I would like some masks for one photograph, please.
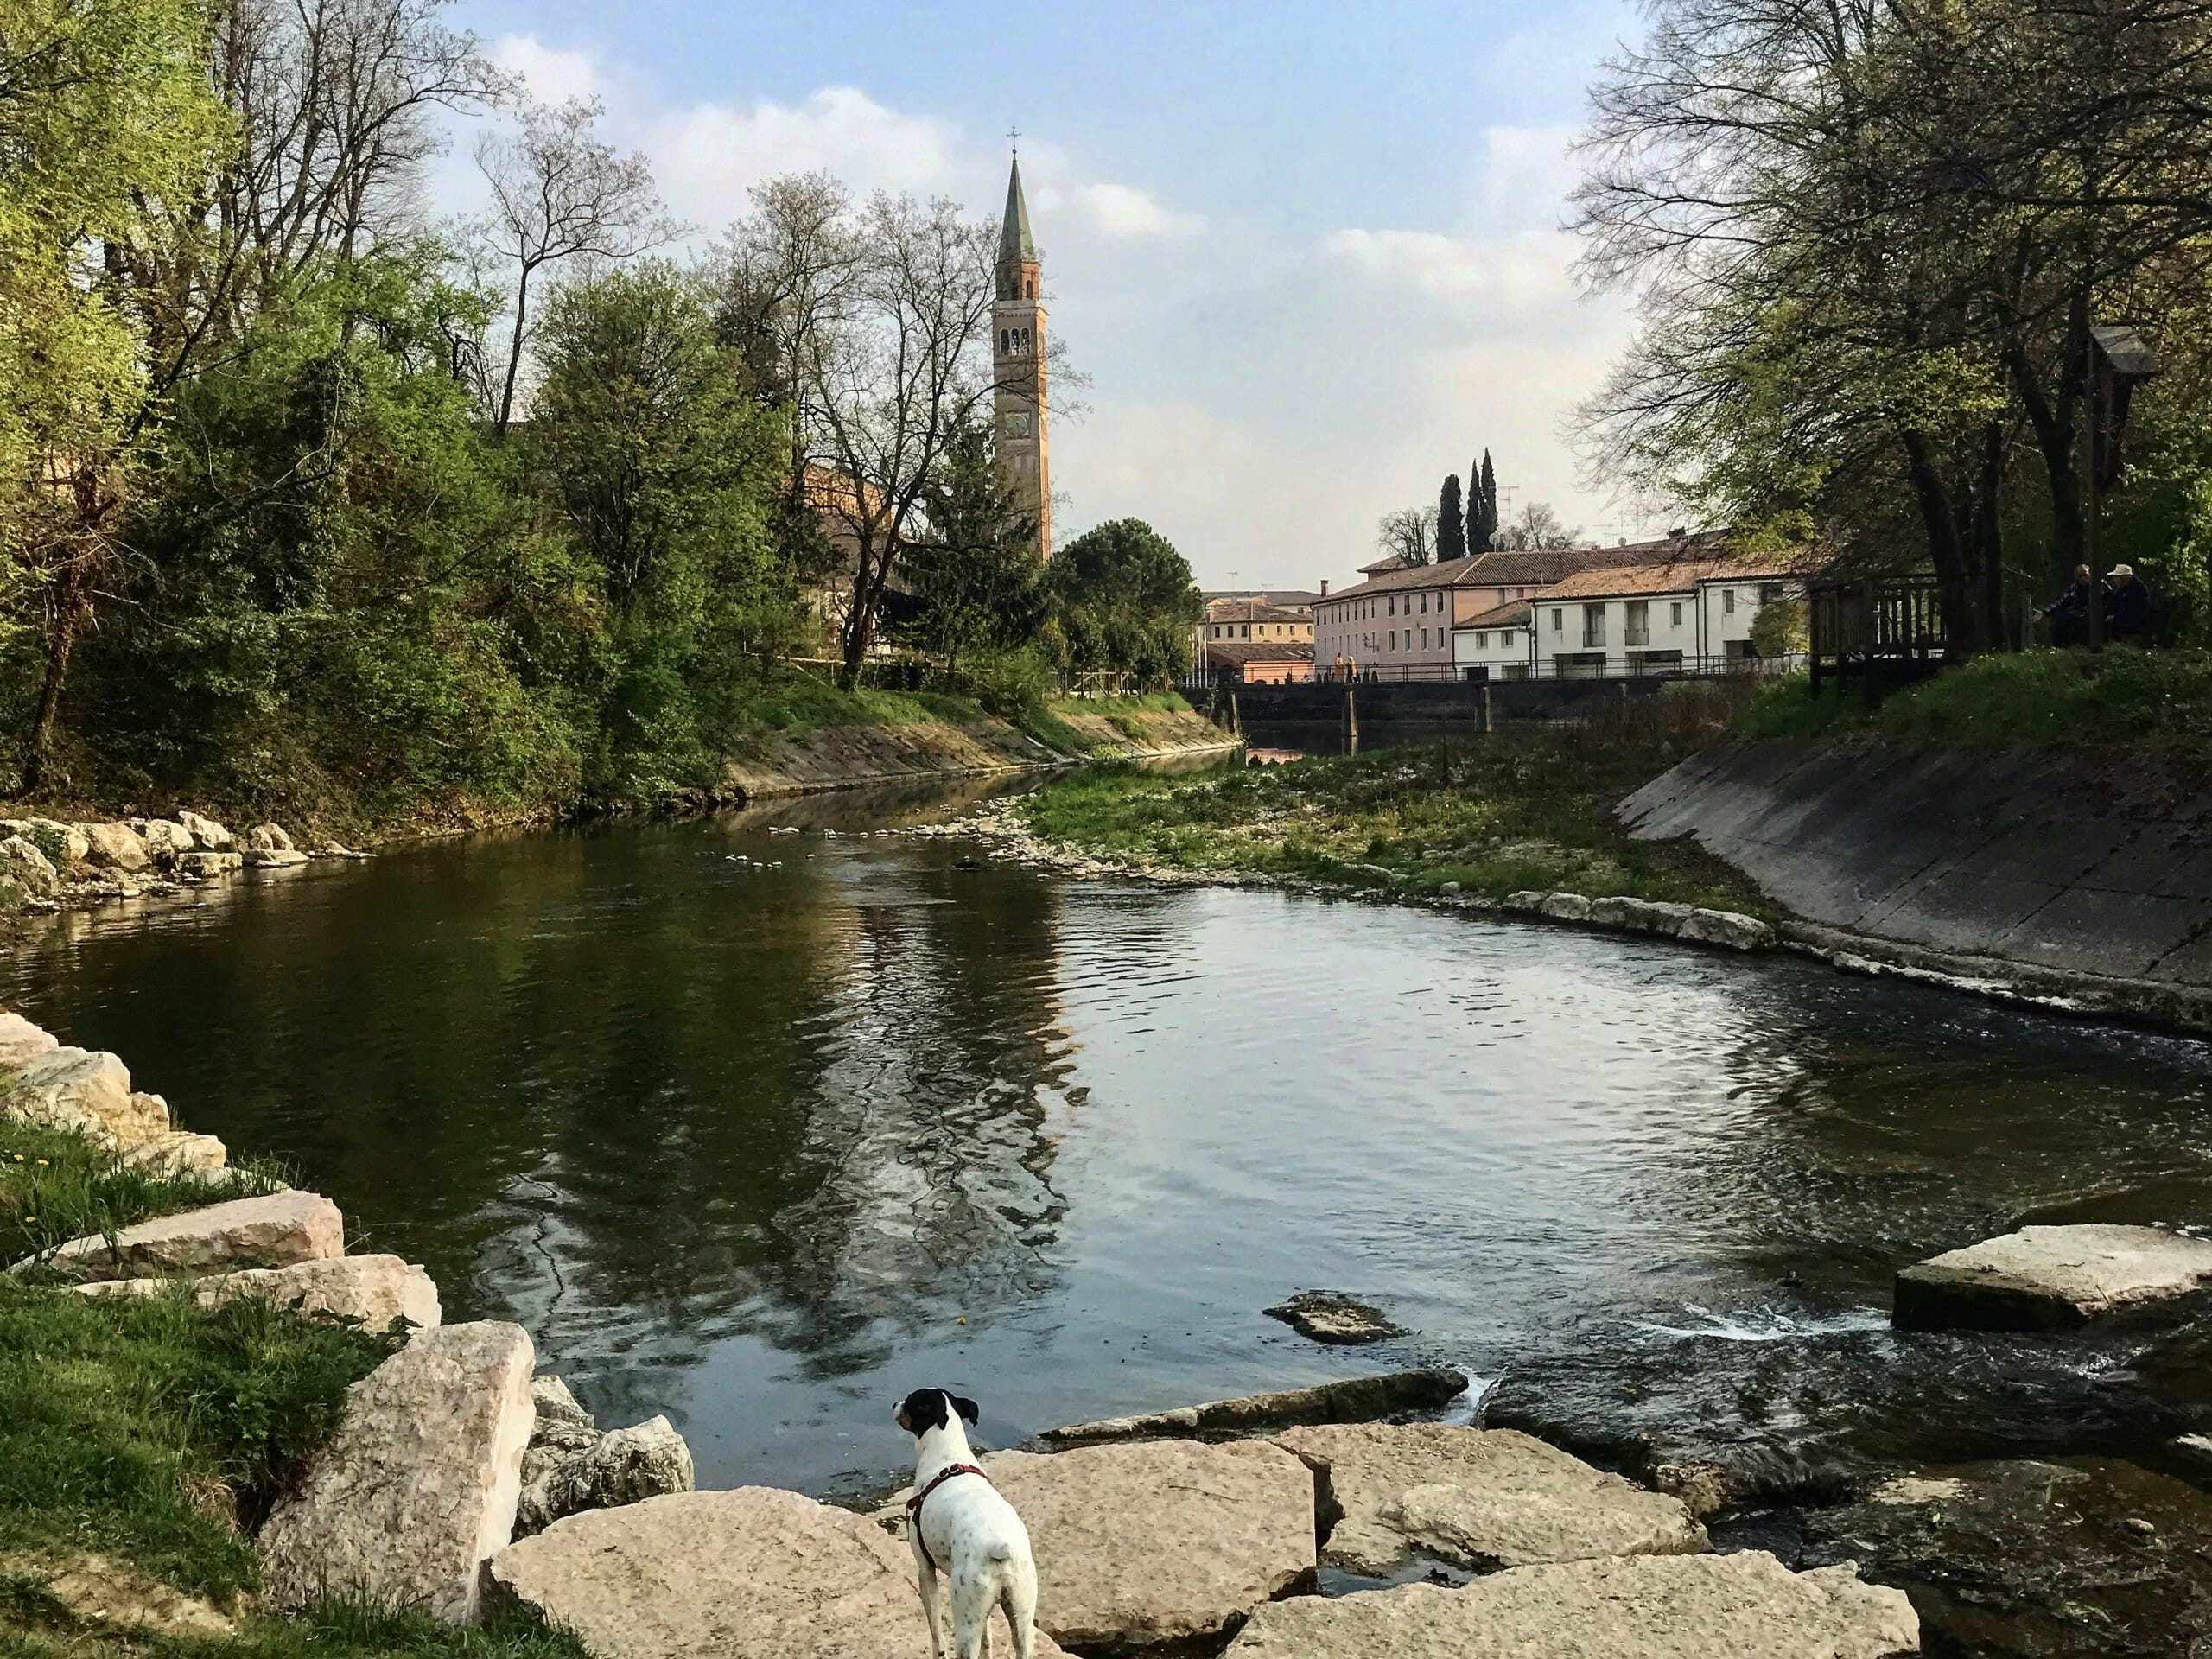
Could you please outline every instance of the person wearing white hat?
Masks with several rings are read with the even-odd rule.
[[[2105,632],[2107,639],[2142,639],[2149,631],[2150,595],[2146,586],[2135,576],[2131,566],[2123,563],[2111,568],[2105,601]]]

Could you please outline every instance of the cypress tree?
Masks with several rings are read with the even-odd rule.
[[[1438,518],[1436,558],[1440,563],[1465,557],[1467,550],[1460,481],[1457,474],[1448,474],[1441,486]]]
[[[1484,552],[1493,550],[1499,523],[1496,479],[1489,450],[1484,449],[1480,464],[1477,497],[1480,504],[1478,515],[1469,527],[1469,540],[1471,551]]]

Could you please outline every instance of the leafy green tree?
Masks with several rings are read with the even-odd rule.
[[[767,514],[779,477],[776,431],[746,385],[741,359],[719,341],[709,287],[666,262],[649,261],[558,289],[544,318],[544,376],[530,435],[605,621],[588,682],[598,705],[598,747],[590,783],[622,792],[651,794],[713,780],[718,734],[770,658],[797,645],[804,616],[789,569],[776,558]]]
[[[546,537],[515,458],[486,443],[470,395],[451,373],[449,334],[474,314],[474,298],[445,282],[442,253],[428,247],[346,268],[257,315],[228,373],[196,377],[176,388],[124,537],[135,556],[117,565],[117,603],[86,645],[74,720],[86,766],[110,792],[201,793],[289,810],[345,804],[385,811],[449,802],[543,805],[575,798],[582,737],[568,683],[592,624],[588,601],[559,538]]]
[[[1126,518],[1096,526],[1057,551],[1049,569],[1063,671],[1069,674],[1108,672],[1130,675],[1147,686],[1166,685],[1188,661],[1194,630],[1204,617],[1204,603],[1187,563],[1172,543],[1141,519]]]
[[[1447,474],[1441,489],[1438,515],[1437,557],[1440,563],[1465,557],[1467,552],[1466,527],[1462,501],[1460,483],[1457,474]]]
[[[1018,648],[1032,643],[1049,609],[1045,567],[1036,546],[1037,526],[1003,475],[993,453],[988,425],[973,420],[955,433],[925,504],[928,530],[910,549],[903,568],[918,593],[919,613],[906,631],[915,645],[940,658],[948,677],[980,656]]]
[[[33,787],[43,781],[64,679],[115,540],[137,456],[124,444],[147,393],[143,334],[109,282],[86,280],[99,251],[145,240],[159,230],[158,204],[194,196],[226,136],[226,122],[204,74],[210,19],[193,0],[0,0],[0,550],[13,628],[43,621],[41,687],[27,726],[25,766]]]

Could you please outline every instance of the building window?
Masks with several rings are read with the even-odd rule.
[[[1582,645],[1586,647],[1603,647],[1606,643],[1605,604],[1599,602],[1584,605],[1583,612]]]
[[[1758,594],[1758,603],[1763,606],[1778,601],[1783,595],[1783,586],[1777,582],[1760,585]]]
[[[1624,646],[1642,646],[1649,644],[1649,602],[1645,601],[1631,601],[1624,603]]]
[[[1386,614],[1394,616],[1395,613],[1395,595],[1386,598]]]
[[[1489,645],[1489,634],[1485,632],[1478,632],[1475,636],[1474,641],[1477,650],[1487,650]]]
[[[1243,637],[1248,639],[1250,637],[1250,624],[1242,625],[1243,632]]]
[[[1429,630],[1425,626],[1421,632],[1421,647],[1425,650],[1429,648]]]
[[[1682,604],[1678,601],[1670,602],[1670,623],[1672,626],[1680,627],[1682,623]]]
[[[1563,631],[1563,608],[1554,607],[1551,612],[1553,631],[1556,633]]]
[[[1397,637],[1396,631],[1392,630],[1388,632],[1389,644],[1387,648],[1392,651],[1397,650]]]
[[[1420,609],[1421,613],[1427,614],[1428,607],[1428,594],[1424,592],[1420,597]]]
[[[1736,599],[1735,591],[1732,588],[1725,588],[1722,593],[1722,607],[1724,614],[1732,614],[1736,607]]]
[[[1513,631],[1509,630],[1501,632],[1500,638],[1501,647],[1510,649],[1513,647],[1515,636]]]

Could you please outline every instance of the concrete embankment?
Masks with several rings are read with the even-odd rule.
[[[752,753],[724,767],[725,786],[746,798],[768,798],[930,777],[983,774],[1038,769],[1082,759],[1158,760],[1184,755],[1224,755],[1242,746],[1239,741],[1189,709],[1071,714],[1062,709],[1057,717],[1081,742],[1082,751],[1072,754],[1040,741],[1007,722],[978,714],[973,720],[814,727],[795,734],[772,734],[759,741]]]
[[[1748,875],[1771,899],[1802,920],[1783,934],[1847,965],[1931,974],[2082,1012],[2119,1014],[2197,1029],[2212,1029],[2212,785],[2136,760],[1818,739],[1725,744],[1688,759],[1623,801],[1619,815],[1638,838],[1689,836]]]

